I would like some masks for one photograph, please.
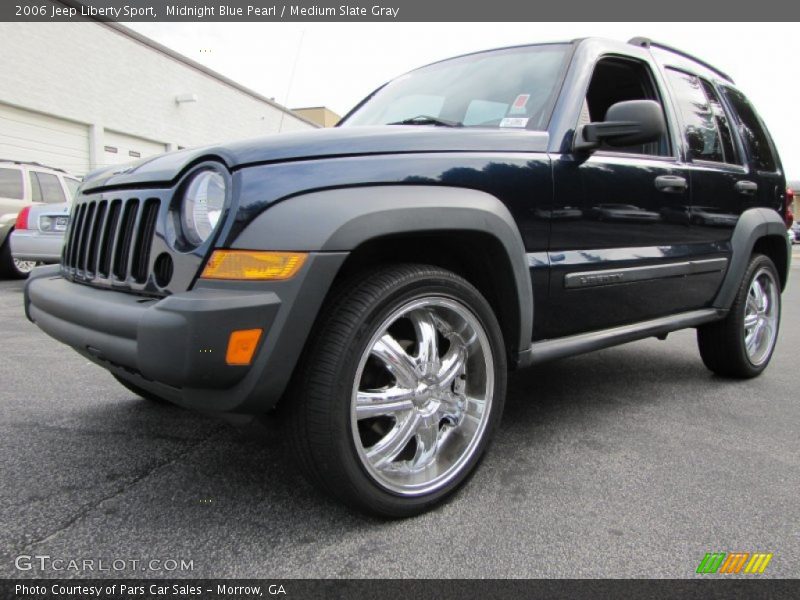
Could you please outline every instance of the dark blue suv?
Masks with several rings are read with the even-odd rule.
[[[786,232],[786,182],[774,144],[751,104],[725,73],[680,51],[641,38],[622,43],[587,38],[570,42],[514,47],[466,55],[420,68],[384,85],[359,104],[335,129],[280,135],[214,147],[180,151],[86,177],[75,205],[60,266],[36,269],[26,287],[26,313],[40,328],[111,372],[124,385],[141,396],[206,411],[258,415],[280,408],[300,466],[322,489],[355,506],[385,516],[408,516],[433,506],[462,483],[482,457],[502,414],[508,370],[685,328],[697,328],[701,358],[711,371],[728,377],[753,378],[767,367],[775,346],[790,256]]]

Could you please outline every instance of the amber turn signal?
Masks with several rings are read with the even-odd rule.
[[[294,276],[303,265],[307,257],[307,253],[289,252],[276,252],[233,250],[215,250],[202,273],[201,278],[208,279],[241,280],[285,280]]]
[[[226,361],[227,365],[245,366],[251,363],[263,330],[259,328],[258,329],[240,330],[233,331],[230,335],[226,354]]]

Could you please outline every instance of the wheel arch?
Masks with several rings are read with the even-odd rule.
[[[350,253],[338,272],[334,285],[361,267],[405,261],[429,264],[453,270],[476,286],[493,306],[501,324],[511,363],[530,346],[533,318],[533,300],[531,280],[522,238],[514,220],[505,205],[495,197],[481,191],[451,187],[407,185],[403,186],[369,186],[318,191],[287,199],[270,208],[254,219],[234,241],[234,248]]]
[[[786,234],[786,226],[782,217],[774,210],[762,207],[749,209],[743,212],[738,221],[731,238],[731,257],[729,266],[722,284],[712,305],[716,308],[728,309],[732,304],[752,254],[758,252],[767,255],[774,263],[778,272],[782,289],[784,289],[787,281],[791,254],[790,244]]]

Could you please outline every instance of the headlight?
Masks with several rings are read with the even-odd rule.
[[[226,183],[224,177],[213,169],[199,171],[190,181],[184,192],[181,210],[181,216],[183,231],[188,242],[194,246],[198,246],[207,240],[218,224],[225,202]]]

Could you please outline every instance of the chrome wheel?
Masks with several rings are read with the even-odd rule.
[[[13,261],[15,267],[20,274],[25,275],[29,274],[36,265],[37,263],[34,261],[27,261],[21,260],[14,258]]]
[[[744,341],[748,359],[753,365],[758,366],[765,362],[769,357],[776,339],[779,317],[779,289],[772,272],[765,268],[761,268],[756,273],[751,282],[746,301],[744,323]]]
[[[440,489],[457,476],[478,448],[489,421],[494,387],[494,361],[489,340],[479,320],[466,306],[451,298],[431,296],[410,301],[396,310],[382,322],[368,343],[358,365],[351,401],[351,428],[358,455],[368,474],[382,487],[402,496],[416,496]]]

